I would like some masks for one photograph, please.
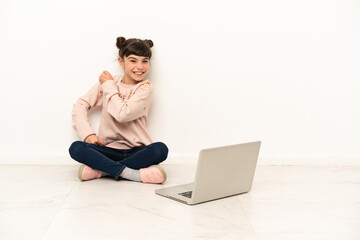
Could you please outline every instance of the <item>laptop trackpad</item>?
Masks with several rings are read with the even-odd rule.
[[[194,183],[190,183],[188,184],[181,185],[178,187],[182,186],[180,187],[184,189],[184,191],[188,191],[191,190],[192,192],[194,185]]]

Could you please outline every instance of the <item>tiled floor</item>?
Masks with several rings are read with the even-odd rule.
[[[44,165],[0,165],[0,239],[8,240],[23,239],[42,239],[46,240],[63,239],[165,239],[231,239],[288,240],[297,239],[356,240],[360,239],[360,166],[258,166],[251,192],[237,196],[193,206],[188,206],[154,194],[154,189],[162,187],[163,185],[144,184],[127,181],[117,181],[107,178],[85,182],[80,182],[77,178],[78,165]],[[164,167],[168,174],[168,180],[164,185],[169,186],[193,181],[195,167],[187,165],[165,165]]]

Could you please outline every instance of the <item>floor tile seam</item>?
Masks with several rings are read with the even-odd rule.
[[[290,234],[297,233],[314,233],[318,234],[331,233],[360,233],[360,229],[359,231],[336,231],[332,232],[316,231],[309,231],[302,232],[304,231],[298,232],[299,231],[294,232],[290,231],[281,231],[269,232],[255,231],[253,226],[251,222],[251,220],[246,211],[246,210],[241,201],[241,199],[239,199],[240,203],[241,206],[251,227],[252,231],[257,240],[258,238],[258,234],[267,233],[292,233]]]
[[[255,237],[257,240],[258,238],[254,230],[253,226],[247,213],[241,201],[241,199],[239,199],[240,205],[244,213],[249,224],[251,228],[252,233]]]
[[[75,187],[78,183],[76,182],[75,181],[71,189],[62,202],[53,216],[46,227],[41,235],[40,239],[43,239],[44,236],[53,222],[56,217],[60,211],[63,207],[66,201],[70,195],[73,191]]]

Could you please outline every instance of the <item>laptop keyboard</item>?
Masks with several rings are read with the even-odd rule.
[[[192,196],[192,191],[189,191],[185,192],[179,193],[179,195],[189,198],[193,197]]]

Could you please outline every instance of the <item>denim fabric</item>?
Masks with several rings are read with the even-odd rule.
[[[146,146],[137,147],[130,149],[118,149],[86,143],[81,141],[76,141],[70,146],[69,151],[70,155],[73,159],[90,167],[112,175],[117,180],[124,169],[127,167],[134,169],[144,168],[161,163],[167,158],[168,152],[167,146],[161,142],[156,142]]]

